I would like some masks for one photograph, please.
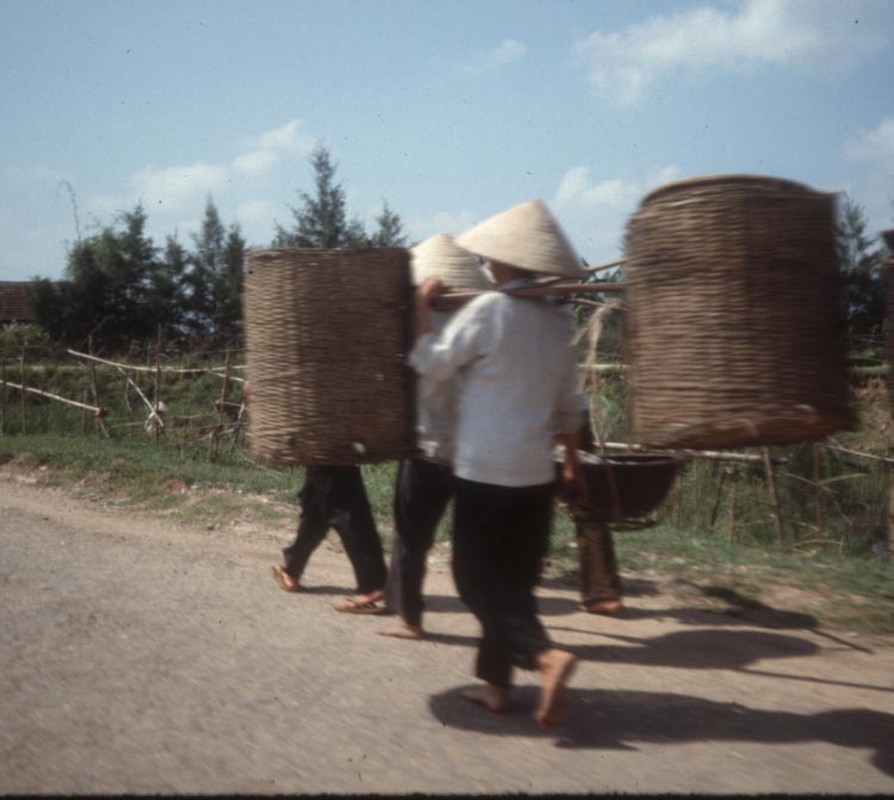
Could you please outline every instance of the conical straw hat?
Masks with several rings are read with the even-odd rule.
[[[585,276],[581,259],[553,216],[540,200],[532,200],[516,206],[489,218],[457,237],[457,244],[470,251],[489,259],[530,271],[580,279]]]
[[[411,265],[414,284],[420,285],[429,277],[439,277],[449,288],[458,290],[481,291],[494,288],[493,283],[485,276],[479,257],[458,246],[452,236],[441,233],[428,239],[411,249]]]

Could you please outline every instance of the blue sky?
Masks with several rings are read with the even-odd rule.
[[[0,280],[63,276],[68,247],[142,201],[157,246],[171,233],[189,245],[210,195],[227,225],[238,221],[250,246],[269,246],[276,222],[288,223],[300,190],[313,190],[308,155],[318,141],[329,149],[348,197],[349,212],[371,228],[384,199],[400,215],[412,243],[440,232],[459,233],[477,221],[531,198],[548,203],[584,258],[593,263],[620,257],[625,223],[649,189],[678,178],[720,173],[764,174],[793,179],[825,191],[845,191],[865,209],[872,232],[894,225],[894,0],[313,0],[0,0]]]

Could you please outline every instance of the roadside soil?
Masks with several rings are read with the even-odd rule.
[[[531,720],[538,693],[534,674],[519,673],[510,714],[493,715],[459,696],[472,679],[478,625],[456,598],[445,550],[433,552],[427,584],[427,639],[414,643],[375,635],[388,618],[336,613],[331,605],[352,590],[351,570],[335,539],[329,538],[310,561],[304,594],[284,594],[269,576],[292,532],[292,525],[237,522],[211,530],[91,503],[2,467],[0,471],[0,599],[3,611],[0,632],[0,793],[6,794],[635,793],[802,793],[861,794],[894,792],[894,639],[823,628],[810,616],[779,606],[713,611],[688,606],[660,576],[625,574],[627,612],[616,619],[579,613],[574,583],[547,579],[539,592],[541,615],[555,641],[581,660],[568,694],[570,719],[554,732],[544,732]]]

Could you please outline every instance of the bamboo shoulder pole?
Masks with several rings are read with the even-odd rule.
[[[598,282],[596,283],[561,283],[532,286],[514,289],[502,290],[507,295],[522,297],[568,296],[579,294],[622,293],[626,288],[624,283],[616,282]],[[483,292],[452,292],[448,291],[436,298],[433,307],[437,309],[452,308],[470,301]]]

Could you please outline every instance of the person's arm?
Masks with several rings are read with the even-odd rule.
[[[415,335],[417,339],[425,334],[435,332],[431,321],[430,310],[432,302],[445,291],[446,287],[441,280],[435,277],[430,277],[424,281],[422,285],[418,287],[414,297],[415,303]]]
[[[555,444],[564,446],[564,456],[561,480],[572,503],[576,505],[585,505],[588,499],[588,492],[579,456],[579,450],[581,439],[581,428],[572,433],[559,433],[554,438]]]
[[[492,326],[488,303],[493,300],[485,294],[474,299],[457,311],[440,332],[436,334],[432,328],[429,309],[431,301],[440,293],[442,284],[434,279],[429,279],[417,290],[417,311],[415,323],[417,338],[408,361],[419,375],[435,383],[451,379],[462,369],[484,354],[492,338],[490,331]]]

